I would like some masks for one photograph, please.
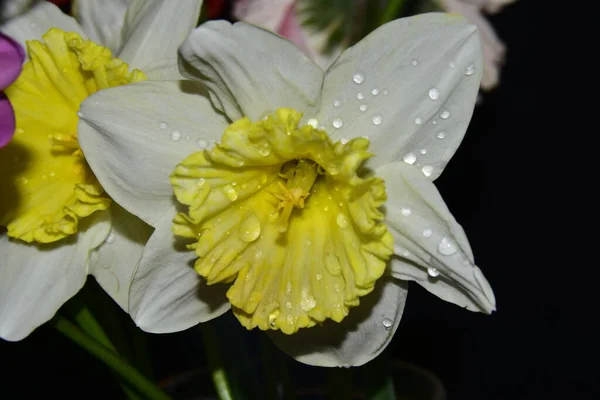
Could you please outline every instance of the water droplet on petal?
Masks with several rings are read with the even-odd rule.
[[[292,288],[292,283],[290,282],[289,281],[286,285],[286,294],[291,294]]]
[[[372,93],[373,96],[377,96],[379,94],[379,90],[377,89],[373,89],[371,93]]]
[[[428,94],[430,99],[434,100],[438,100],[440,95],[439,90],[435,88],[430,88]]]
[[[318,125],[319,124],[317,119],[313,118],[310,118],[307,122],[307,124],[311,126],[316,129],[317,129]]]
[[[440,115],[441,118],[444,119],[448,119],[450,116],[450,112],[447,110],[443,110]]]
[[[285,307],[290,310],[292,309],[292,303],[288,301],[288,302],[285,303]]]
[[[341,106],[341,102],[339,100],[335,100],[333,103],[334,107],[339,107]]]
[[[432,230],[430,229],[425,229],[422,231],[422,235],[427,238],[431,237],[432,235]]]
[[[434,277],[438,277],[440,273],[439,272],[436,268],[430,267],[427,270],[429,276]]]
[[[404,162],[408,163],[409,164],[414,164],[416,160],[416,156],[411,152],[406,154],[405,154],[403,158]]]
[[[412,210],[410,208],[406,207],[402,207],[401,212],[403,216],[410,216],[412,214]]]
[[[422,167],[422,173],[427,177],[431,176],[433,171],[433,167],[429,165],[427,165]]]
[[[171,137],[173,141],[177,141],[180,140],[181,136],[181,133],[177,130],[176,130],[171,133]]]
[[[79,112],[78,110],[77,115],[79,118],[83,118],[83,114],[80,110]]]
[[[271,149],[268,147],[263,147],[258,150],[258,152],[261,156],[266,157],[270,155],[271,153]]]
[[[466,69],[465,71],[465,75],[468,76],[470,76],[474,74],[475,72],[475,68],[473,64],[469,64]]]
[[[242,240],[247,243],[253,242],[259,237],[261,230],[261,226],[259,218],[253,213],[240,224],[239,229],[240,236]]]
[[[417,66],[419,63],[420,62],[416,59],[413,59],[411,63],[413,66]]]
[[[364,112],[365,111],[366,111],[368,107],[366,106],[368,105],[363,104],[359,106],[359,109]]]
[[[440,242],[438,246],[438,250],[441,254],[449,256],[457,252],[457,248],[455,242],[451,239],[447,237],[443,237]]]
[[[115,234],[112,232],[111,231],[107,237],[106,236],[105,242],[108,244],[113,243],[115,240]]]
[[[337,225],[341,228],[345,228],[348,226],[348,222],[347,217],[343,214],[341,213],[337,215],[336,220]]]
[[[317,273],[315,277],[317,281],[321,281],[323,279],[323,275],[319,273]]]
[[[353,76],[353,80],[356,84],[360,84],[364,81],[365,77],[363,73],[359,72],[355,72]]]
[[[356,97],[357,97],[358,100],[360,100],[364,99],[364,94],[361,92],[359,92]]]
[[[416,122],[414,123],[418,125],[422,124],[423,120],[422,122],[422,118],[418,117],[416,118],[415,118],[414,122]]]
[[[375,115],[377,116],[374,116],[372,120],[374,125],[380,125],[382,122],[382,117],[379,115]]]
[[[206,140],[200,139],[197,142],[197,143],[199,147],[204,149],[205,147],[206,149],[207,144]]]
[[[159,127],[164,130],[165,129],[168,127],[167,123],[163,121],[162,120],[159,124]]]
[[[333,127],[336,128],[341,128],[343,126],[343,122],[342,119],[338,118],[335,118],[332,122]]]
[[[422,149],[421,148],[420,153],[423,155],[427,154],[427,150],[426,149]]]
[[[438,139],[444,139],[446,137],[446,133],[442,131],[441,131],[439,132],[438,132],[436,136],[437,136]]]
[[[387,318],[385,318],[382,322],[383,325],[386,330],[392,329],[391,328],[393,324],[393,321]]]
[[[229,200],[233,202],[234,201],[238,198],[238,195],[234,188],[228,185],[229,186],[224,187],[224,190],[226,195]]]

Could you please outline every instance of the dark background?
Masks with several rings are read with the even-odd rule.
[[[520,0],[491,19],[499,36],[508,45],[507,61],[499,88],[482,97],[462,146],[436,183],[453,214],[465,228],[478,263],[495,290],[498,311],[490,316],[470,313],[440,300],[412,284],[402,323],[386,352],[389,358],[408,361],[434,372],[445,384],[450,399],[600,399],[597,335],[595,327],[597,313],[594,287],[600,266],[594,253],[586,250],[599,246],[594,202],[584,190],[596,181],[593,138],[598,135],[598,111],[591,108],[598,96],[593,87],[598,76],[595,58],[598,46],[590,40],[598,30],[591,17],[591,2],[579,2]],[[24,398],[41,395],[68,398],[121,398],[121,391],[103,365],[45,325],[19,343],[0,342],[0,398]],[[157,378],[164,383],[181,372],[206,367],[198,329],[169,335],[146,335]],[[288,362],[296,379],[323,379],[323,370]],[[260,335],[253,332],[242,337],[252,355],[262,344]],[[235,353],[228,356],[242,364],[244,356]],[[225,319],[221,324],[237,330]],[[280,361],[288,356],[275,354]]]

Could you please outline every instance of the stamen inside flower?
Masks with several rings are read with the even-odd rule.
[[[144,80],[145,76],[138,69],[128,73],[128,65],[117,58],[113,58],[110,50],[85,39],[75,33],[69,33],[53,28],[43,35],[43,41],[27,41],[27,49],[29,60],[24,66],[21,75],[6,91],[15,111],[17,127],[15,136],[10,144],[0,150],[0,224],[7,227],[9,236],[28,242],[36,241],[44,243],[57,241],[76,232],[79,220],[97,211],[108,208],[110,201],[85,161],[77,139],[78,107],[86,97],[101,89]]]
[[[175,217],[173,229],[177,235],[196,239],[191,246],[199,257],[195,264],[195,270],[211,284],[222,282],[232,284],[227,294],[237,317],[246,328],[279,329],[289,335],[300,328],[310,327],[329,318],[339,322],[348,314],[350,307],[358,306],[360,297],[372,291],[376,281],[383,273],[393,248],[393,239],[382,221],[383,215],[378,209],[386,199],[384,182],[379,178],[359,176],[358,169],[369,156],[367,139],[357,138],[345,143],[333,143],[325,132],[309,125],[299,126],[301,114],[292,109],[280,109],[265,119],[254,123],[246,118],[234,122],[226,129],[221,142],[214,149],[192,154],[177,167],[171,178],[178,201],[190,207],[188,213]]]

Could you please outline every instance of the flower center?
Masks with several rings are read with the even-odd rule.
[[[27,41],[27,50],[29,59],[19,77],[6,91],[15,111],[17,126],[15,135],[10,144],[0,150],[0,224],[7,227],[9,236],[28,242],[53,242],[75,233],[80,219],[100,210],[108,208],[110,200],[89,168],[79,147],[77,136],[78,111],[80,103],[88,96],[101,89],[144,80],[145,76],[138,69],[128,73],[128,65],[113,57],[110,50],[87,40],[75,33],[68,33],[52,28],[43,37],[43,41]]]
[[[372,291],[376,281],[383,273],[393,248],[393,239],[382,221],[383,215],[378,209],[386,199],[384,181],[375,177],[360,177],[358,169],[369,156],[367,139],[357,138],[345,143],[333,143],[325,132],[309,125],[299,126],[301,114],[292,109],[278,109],[275,113],[260,121],[253,123],[246,118],[234,122],[225,131],[221,142],[212,149],[192,154],[176,167],[171,179],[178,201],[189,206],[189,212],[176,215],[173,229],[176,235],[195,239],[192,247],[198,257],[194,269],[211,284],[219,282],[232,283],[227,295],[237,318],[246,328],[277,329],[288,334],[331,318],[339,323],[348,313],[350,307],[358,306],[360,297]]]

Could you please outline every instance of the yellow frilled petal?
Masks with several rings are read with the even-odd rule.
[[[333,143],[325,132],[308,125],[298,126],[302,114],[290,109],[279,109],[272,115],[256,123],[244,118],[233,123],[226,129],[221,142],[214,149],[192,154],[177,167],[171,178],[178,201],[189,206],[189,213],[176,216],[173,229],[175,234],[198,240],[192,246],[199,257],[195,264],[196,271],[207,279],[208,284],[233,282],[227,294],[236,316],[246,328],[275,329],[291,334],[304,327],[310,327],[329,318],[339,322],[348,314],[350,307],[359,305],[359,298],[373,290],[376,281],[383,273],[393,248],[393,240],[382,221],[383,215],[378,209],[386,199],[384,181],[375,177],[359,177],[358,169],[369,156],[367,139],[358,138],[345,143]]]
[[[109,49],[83,39],[77,33],[67,33],[57,29],[50,29],[43,37],[43,41],[27,41],[27,51],[30,59],[24,66],[19,79],[5,91],[14,107],[17,125],[16,133],[11,143],[0,151],[0,224],[7,227],[9,236],[29,242],[35,241],[44,243],[57,241],[77,231],[78,221],[96,211],[108,208],[110,201],[84,159],[77,140],[78,109],[81,102],[88,96],[101,89],[144,80],[144,74],[137,70],[128,73],[128,65],[113,57]]]

